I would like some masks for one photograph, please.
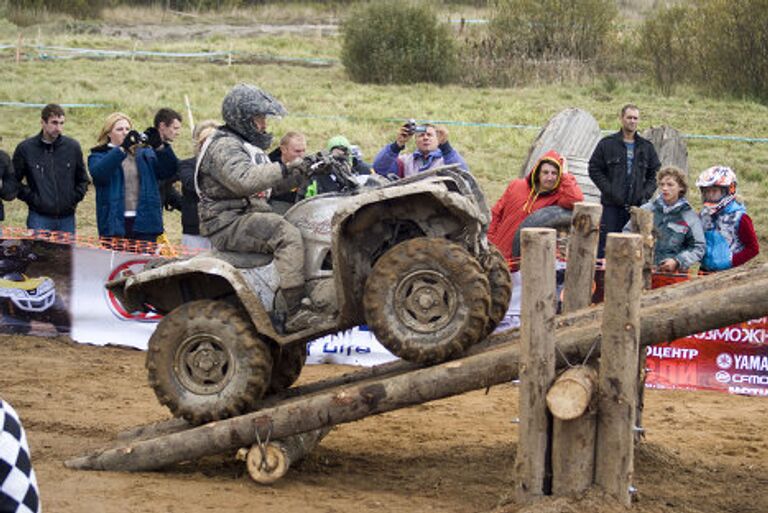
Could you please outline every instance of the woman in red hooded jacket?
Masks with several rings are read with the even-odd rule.
[[[501,197],[492,209],[492,218],[488,232],[488,239],[497,246],[507,260],[512,260],[512,245],[515,234],[523,220],[534,211],[550,206],[558,206],[571,210],[575,203],[584,199],[583,193],[579,187],[574,176],[567,171],[564,157],[552,149],[541,157],[525,177],[512,180]]]
[[[551,149],[541,157],[526,177],[512,180],[502,196],[492,209],[492,219],[488,233],[489,240],[496,245],[508,261],[512,260],[512,247],[515,234],[523,220],[534,211],[551,206],[559,206],[566,209],[572,209],[575,203],[583,200],[583,194],[573,175],[567,172],[564,158]],[[512,274],[512,293],[509,306],[505,316],[495,330],[500,331],[520,326],[521,274],[516,269]]]

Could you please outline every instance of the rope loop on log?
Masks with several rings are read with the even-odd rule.
[[[270,473],[273,469],[268,467],[267,446],[269,445],[272,432],[273,425],[270,420],[266,437],[264,442],[261,441],[259,431],[258,425],[255,430],[256,440],[256,444],[261,454],[261,459],[260,466],[259,470],[263,470]]]

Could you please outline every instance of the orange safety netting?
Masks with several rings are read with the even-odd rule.
[[[44,230],[33,230],[10,226],[2,226],[2,239],[17,239],[42,241],[75,246],[140,254],[147,254],[171,258],[195,255],[205,250],[197,248],[191,248],[178,244],[171,243],[163,233],[155,242],[120,238],[108,238],[75,234],[64,232]]]

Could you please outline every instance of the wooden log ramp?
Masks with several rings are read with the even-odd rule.
[[[140,471],[162,468],[173,464],[248,447],[259,440],[277,440],[386,412],[518,379],[520,358],[519,335],[517,329],[497,334],[463,358],[421,369],[407,363],[385,366],[386,370],[368,369],[357,374],[308,386],[301,395],[288,397],[256,412],[179,431],[118,441],[117,445],[67,460],[65,466],[76,469]],[[640,347],[674,339],[768,315],[768,264],[749,264],[739,268],[644,293],[641,300]],[[559,355],[557,367],[567,366],[564,358],[571,362],[583,362],[589,355],[598,356],[603,307],[597,306],[558,317],[555,337]]]

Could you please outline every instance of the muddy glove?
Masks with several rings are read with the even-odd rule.
[[[153,148],[153,149],[157,149],[163,145],[164,143],[160,134],[158,130],[154,127],[148,127],[144,132],[146,139],[147,144]]]
[[[138,144],[142,143],[142,134],[138,134],[140,133],[135,130],[131,130],[125,137],[124,141],[122,142],[121,147],[127,151],[128,151],[133,147]]]
[[[311,176],[313,172],[311,168],[312,163],[313,163],[311,159],[307,157],[303,158],[298,157],[283,166],[283,177],[307,177]]]

